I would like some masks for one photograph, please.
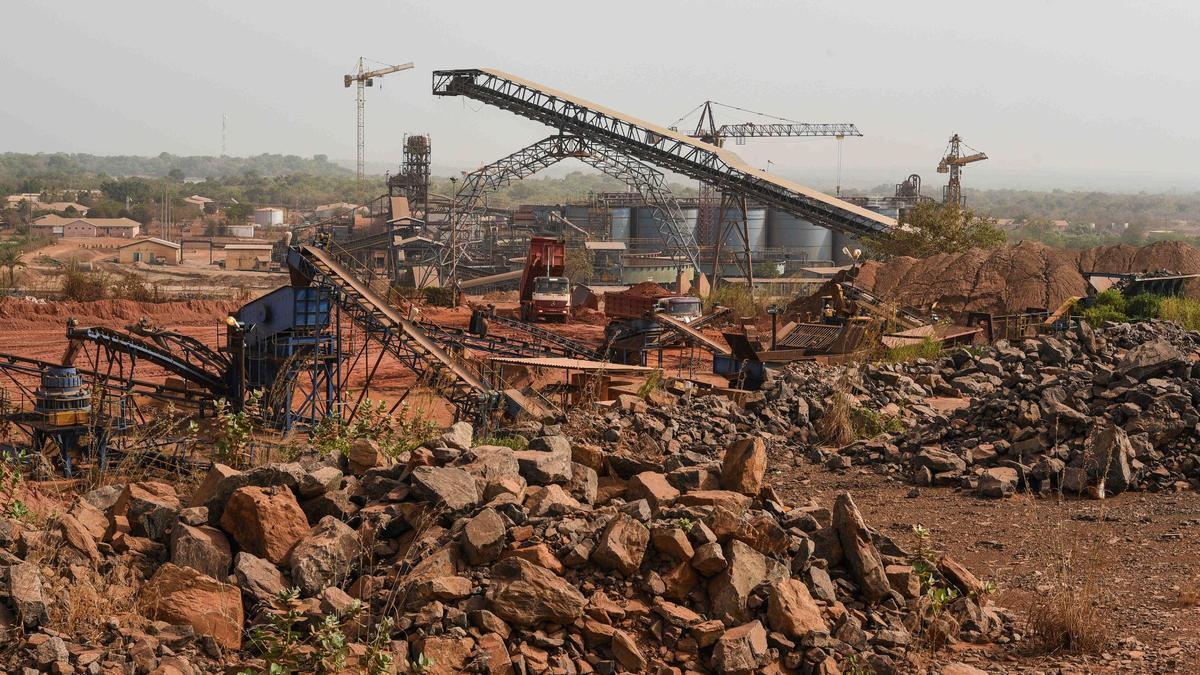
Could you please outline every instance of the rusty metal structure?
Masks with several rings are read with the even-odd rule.
[[[858,236],[884,232],[896,224],[892,219],[752,167],[728,150],[687,134],[638,119],[557,90],[492,69],[436,70],[433,75],[433,94],[443,96],[461,96],[481,101],[557,129],[560,134],[571,135],[621,155],[696,179],[727,195],[728,204],[743,208],[747,202],[774,207],[827,228]],[[744,137],[776,136],[803,131],[807,135],[823,135],[835,130],[820,127],[838,125],[809,125],[790,123],[783,125],[729,125],[721,128],[726,134]],[[749,276],[752,263],[747,245],[740,263]],[[675,232],[677,240],[686,240],[691,233]],[[849,135],[850,128],[836,130]]]
[[[937,167],[937,173],[949,173],[948,183],[943,190],[943,204],[963,206],[965,202],[961,192],[961,172],[963,167],[968,164],[988,159],[986,154],[975,150],[963,143],[959,134],[953,134],[949,140],[945,153]],[[972,154],[965,154],[963,148],[969,150]]]

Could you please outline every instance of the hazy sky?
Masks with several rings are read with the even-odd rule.
[[[931,192],[944,180],[933,171],[952,131],[991,158],[966,170],[967,186],[1138,189],[1199,189],[1200,3],[1192,1],[1118,2],[783,1],[693,2],[654,0],[594,2],[448,1],[430,2],[321,2],[266,0],[215,2],[8,0],[0,17],[0,151],[117,154],[218,154],[222,113],[229,115],[228,154],[289,153],[351,160],[355,151],[354,93],[340,81],[360,55],[386,63],[416,62],[415,70],[389,76],[367,95],[367,157],[372,166],[398,163],[404,132],[431,133],[436,167],[467,169],[503,156],[550,133],[538,124],[471,101],[430,96],[432,69],[492,66],[667,125],[707,98],[802,121],[855,122],[866,136],[844,144],[843,184],[868,186],[921,172]],[[749,161],[823,187],[834,183],[837,144],[829,139],[796,141],[771,139],[732,148]]]

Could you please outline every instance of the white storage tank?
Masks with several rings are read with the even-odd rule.
[[[746,222],[749,246],[751,251],[764,251],[768,246],[767,209],[763,207],[749,207],[746,212]],[[742,245],[740,229],[741,225],[739,221],[741,216],[740,209],[733,208],[726,211],[725,219],[718,223],[718,227],[723,228],[731,221],[735,221],[731,229],[727,232],[722,245],[726,247],[740,248]]]
[[[789,258],[799,258],[815,262],[833,260],[833,243],[834,239],[832,231],[779,209],[771,209],[768,218],[768,242],[772,249],[783,249]]]
[[[263,227],[268,227],[282,225],[284,220],[284,211],[282,208],[268,207],[254,209],[254,221],[256,225]]]

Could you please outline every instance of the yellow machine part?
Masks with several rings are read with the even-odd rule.
[[[56,426],[70,426],[88,423],[89,413],[85,410],[70,410],[68,411],[57,411],[46,413],[46,420],[48,424]]]

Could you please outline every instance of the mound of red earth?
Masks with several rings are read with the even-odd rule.
[[[941,312],[984,311],[994,313],[1019,313],[1031,308],[1055,309],[1071,296],[1087,296],[1087,285],[1083,274],[1092,272],[1135,273],[1169,270],[1181,274],[1200,273],[1200,251],[1183,242],[1159,242],[1142,247],[1118,245],[1076,250],[1052,248],[1037,242],[1023,241],[1015,245],[989,250],[976,249],[961,253],[938,255],[922,259],[900,258],[884,263],[864,262],[854,284],[893,302],[920,309],[927,309],[936,301]],[[1200,284],[1189,291],[1200,295]]]
[[[82,325],[120,326],[148,317],[153,324],[174,326],[218,324],[231,312],[236,310],[242,303],[214,300],[197,300],[156,303],[121,300],[104,300],[89,302],[55,301],[51,302],[34,302],[18,298],[0,297],[0,318],[8,328],[24,328],[32,326],[65,325],[66,319],[73,317]]]
[[[527,423],[528,450],[472,443],[471,427],[461,424],[395,462],[371,440],[356,440],[344,457],[312,459],[239,471],[216,464],[189,498],[160,482],[138,482],[89,492],[66,513],[37,528],[14,520],[0,521],[4,627],[17,628],[3,653],[11,672],[30,666],[54,673],[340,672],[507,673],[837,673],[852,669],[883,673],[908,671],[929,660],[931,648],[963,640],[982,643],[1015,639],[1011,616],[989,604],[987,586],[951,558],[907,552],[866,523],[846,492],[831,505],[787,504],[765,483],[768,456],[762,439],[747,435],[729,444],[719,461],[684,453],[666,463],[639,462],[563,436],[556,427]],[[105,597],[128,599],[129,614],[96,616],[94,630],[64,631],[72,602],[103,579]],[[930,604],[930,585],[954,591],[944,610]]]

